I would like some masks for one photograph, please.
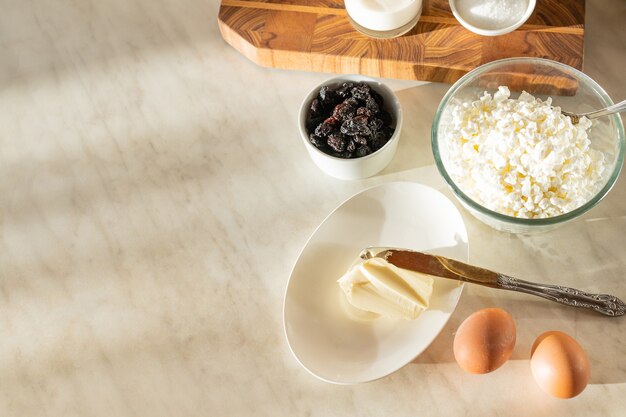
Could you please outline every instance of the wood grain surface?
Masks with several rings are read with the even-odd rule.
[[[584,0],[539,0],[533,14],[523,26],[509,34],[496,37],[486,37],[474,34],[461,26],[451,13],[447,0],[425,0],[422,15],[416,27],[405,35],[394,39],[380,40],[369,38],[355,30],[350,24],[342,0],[222,0],[218,18],[221,34],[228,43],[252,61],[262,66],[268,67],[338,73],[354,73],[380,77],[452,83],[472,69],[487,62],[507,57],[526,56],[549,58],[582,69],[583,61],[584,16],[585,6]]]

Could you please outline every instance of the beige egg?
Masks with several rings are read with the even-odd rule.
[[[516,342],[516,328],[513,318],[504,310],[497,308],[488,308],[477,311],[465,319],[457,331],[454,341],[453,347],[455,359],[461,368],[470,373],[477,374],[484,374],[496,370],[510,358]]]
[[[550,331],[542,334],[537,338],[532,347],[530,364],[533,377],[539,386],[546,392],[556,397],[565,399],[574,397],[581,393],[587,386],[590,374],[590,363],[584,350],[577,341],[565,333],[557,331]]]

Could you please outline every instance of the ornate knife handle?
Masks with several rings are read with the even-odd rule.
[[[531,294],[570,306],[591,309],[608,316],[621,316],[625,314],[626,310],[626,304],[621,300],[613,295],[603,294],[593,294],[589,293],[569,287],[535,283],[518,279],[508,276],[502,274],[498,274],[497,283],[500,288]]]
[[[566,305],[570,306],[590,309],[607,316],[623,316],[626,312],[626,304],[616,296],[605,294],[592,294],[572,288],[563,286],[535,283],[515,278],[479,267],[471,265],[446,257],[405,249],[371,247],[365,249],[361,254],[361,259],[369,259],[373,257],[381,257],[397,267],[444,278],[495,288],[521,292],[537,296]]]

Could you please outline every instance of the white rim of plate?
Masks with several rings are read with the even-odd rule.
[[[400,370],[417,358],[423,351],[418,353],[404,365],[383,375],[366,381],[340,382],[327,379],[313,372],[305,365],[301,361],[294,351],[289,340],[287,333],[285,315],[285,310],[289,285],[295,268],[304,251],[313,237],[315,236],[322,225],[338,210],[346,203],[358,195],[373,189],[394,184],[417,184],[429,188],[438,193],[452,204],[462,217],[461,211],[456,206],[452,200],[447,197],[440,191],[434,188],[420,183],[409,181],[392,181],[390,182],[374,185],[361,190],[351,195],[340,203],[323,219],[309,236],[292,265],[283,295],[282,318],[282,323],[283,335],[287,343],[290,352],[300,366],[315,378],[328,383],[345,386],[350,385],[355,385],[377,381],[390,375]],[[445,326],[456,309],[465,289],[465,283],[461,281],[459,286],[460,290],[459,295],[449,316],[445,323],[434,336],[433,341],[437,338]],[[466,243],[467,247],[467,261],[469,261],[470,251],[469,236]],[[430,346],[431,342],[424,351]]]

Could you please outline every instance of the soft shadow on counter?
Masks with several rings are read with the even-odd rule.
[[[491,295],[477,295],[476,287],[472,288],[470,283],[466,288],[455,312],[440,334],[426,350],[411,363],[411,365],[454,363],[453,343],[456,332],[462,321],[474,312],[482,308],[499,307],[509,312],[516,322],[517,338],[515,349],[510,360],[529,361],[531,347],[536,338],[544,332],[554,330],[562,331],[574,337],[585,350],[590,360],[592,369],[590,383],[601,384],[626,382],[626,369],[615,364],[616,360],[620,361],[626,350],[620,337],[621,327],[626,319],[622,317],[607,317],[586,309],[567,307],[550,301],[523,295],[518,296],[502,290],[478,289],[480,293],[491,293]]]
[[[66,73],[82,72],[86,70],[119,69],[121,61],[142,62],[141,54],[152,54],[172,51],[182,46],[197,49],[199,55],[209,56],[211,51],[201,51],[208,39],[220,37],[216,21],[219,2],[204,2],[196,0],[166,1],[155,7],[152,2],[144,0],[101,2],[86,1],[79,4],[72,2],[58,2],[54,4],[39,2],[31,7],[12,7],[0,16],[0,37],[3,41],[3,48],[0,52],[0,84],[12,82],[23,82],[36,77],[53,77],[57,79]]]

